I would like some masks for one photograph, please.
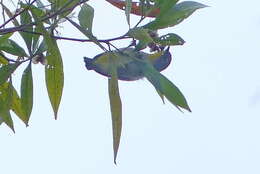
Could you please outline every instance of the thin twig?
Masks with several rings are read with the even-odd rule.
[[[82,39],[67,37],[57,36],[51,35],[52,38],[60,40],[74,41],[81,42],[95,42],[89,39]],[[103,43],[108,43],[114,41],[125,39],[130,39],[132,38],[124,35],[116,37],[115,38],[107,39],[99,39],[96,41]],[[43,35],[42,33],[38,32],[27,31],[22,29],[23,30],[18,30],[20,31],[32,34],[39,35]]]

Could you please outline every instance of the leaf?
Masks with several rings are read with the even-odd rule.
[[[183,108],[191,112],[191,111],[184,96],[178,88],[173,83],[160,73],[154,69],[151,65],[147,64],[144,66],[144,70],[145,76],[151,83],[155,88],[160,96],[164,96],[175,106],[179,109],[179,107]]]
[[[63,64],[61,54],[58,47],[56,40],[52,38],[49,32],[44,28],[43,23],[38,22],[37,28],[38,26],[40,32],[43,33],[44,41],[47,46],[47,55],[46,57],[48,64],[45,68],[45,77],[46,85],[49,97],[54,112],[54,116],[56,120],[60,103],[62,95],[64,83],[64,79]],[[38,21],[37,17],[38,16],[33,13],[33,17]]]
[[[7,110],[1,111],[1,106],[0,109],[0,117],[5,124],[15,133],[15,131],[13,121],[11,116],[10,111]]]
[[[37,20],[39,19],[44,16],[46,16],[46,9],[45,9],[41,7],[36,7],[36,6],[23,3],[21,3],[21,7],[24,8],[28,8],[29,12],[30,10],[31,12],[33,16],[33,17],[37,16],[37,19],[35,17],[35,21],[39,21]],[[43,22],[49,23],[48,20],[46,20]]]
[[[7,52],[7,53],[21,57],[28,57],[28,56],[22,47],[21,47],[14,41],[10,39],[7,40],[3,42],[0,42],[0,50]]]
[[[23,121],[28,125],[28,122],[32,111],[33,103],[33,80],[32,76],[31,63],[29,63],[29,64],[25,70],[24,71],[22,76],[21,85],[21,105],[22,109],[25,114],[25,117]]]
[[[168,46],[179,45],[183,45],[185,42],[181,37],[176,34],[172,33],[170,33],[165,35],[164,35],[158,38],[155,38],[153,39],[155,43],[159,44],[163,46]]]
[[[4,65],[0,67],[0,85],[1,85],[7,81],[7,80],[10,76],[16,69],[20,64],[19,61],[18,63],[12,64]]]
[[[135,47],[135,51],[139,51],[145,49],[147,47],[148,43],[144,41],[140,40],[136,46]]]
[[[27,25],[32,23],[32,18],[28,10],[24,11],[20,16],[20,21],[21,25]],[[21,35],[25,42],[28,49],[29,50],[31,51],[31,48],[33,35],[32,33],[22,32],[20,32]],[[33,26],[28,26],[28,27],[23,30],[25,30],[31,32],[33,32]]]
[[[119,147],[121,134],[122,128],[122,105],[119,92],[117,75],[116,68],[115,66],[111,67],[113,68],[111,74],[111,79],[108,79],[109,94],[110,104],[111,113],[112,119],[113,139],[114,158],[114,162],[116,165],[116,160]]]
[[[8,63],[8,62],[5,58],[3,53],[1,51],[0,54],[0,66],[3,65],[7,65]]]
[[[18,94],[14,87],[12,87],[13,92],[11,93],[13,94],[12,97],[11,109],[19,118],[20,119],[26,124],[27,127],[28,125],[28,121],[26,120],[28,120],[26,116],[24,111],[23,111],[21,103],[21,99]]]
[[[153,21],[145,25],[144,27],[149,29],[154,30],[161,29],[174,26],[180,23],[185,19],[188,17],[198,9],[204,8],[207,7],[206,5],[199,3],[191,1],[185,1],[175,5],[175,6],[162,15],[160,15]]]
[[[61,13],[59,16],[60,19],[68,16],[74,9],[76,7],[81,3],[81,0],[73,0],[67,1],[69,0],[63,0],[67,3],[63,3],[63,4],[60,8],[61,10],[62,8]]]
[[[9,37],[10,38],[13,34],[14,33],[6,33],[8,34],[4,34],[4,35],[0,37],[0,44],[7,41]]]
[[[57,119],[57,115],[59,106],[61,100],[64,83],[64,78],[63,67],[62,58],[57,44],[56,41],[51,38],[51,37],[46,35],[44,39],[45,39],[48,49],[46,58],[48,62],[48,64],[45,69],[45,77],[47,89],[49,97],[54,113],[55,119]]]
[[[64,17],[68,15],[73,9],[73,7],[77,6],[75,5],[81,1],[79,0],[68,0],[70,1],[66,0],[47,0],[52,3],[51,8],[51,10],[55,12],[63,12],[59,15],[62,17]]]
[[[154,42],[153,41],[153,40],[150,36],[148,32],[149,32],[149,30],[144,28],[138,27],[139,28],[130,29],[128,33],[126,34],[129,36],[134,38],[138,40],[140,40],[146,43]]]
[[[126,5],[125,6],[125,13],[127,21],[127,22],[130,28],[130,16],[132,5],[132,0],[125,0]]]
[[[160,83],[162,90],[163,95],[173,104],[178,108],[178,106],[179,106],[191,112],[191,109],[190,109],[184,96],[178,88],[169,80],[164,76],[161,73],[160,79]]]
[[[162,100],[163,104],[165,104],[164,95],[158,90],[156,90],[158,94]]]
[[[163,15],[175,5],[179,0],[158,0],[154,1],[156,2],[156,7],[160,9],[159,17],[160,16],[162,16]]]
[[[0,86],[0,116],[4,123],[11,129],[15,132],[13,122],[9,111],[11,106],[12,100],[12,87],[10,83],[5,83],[1,85]]]
[[[94,9],[92,7],[85,3],[81,8],[80,13],[79,11],[78,19],[81,27],[85,29],[86,30],[90,31],[92,34],[92,26],[94,15]]]
[[[159,13],[159,8],[154,8],[156,7],[147,4],[143,4],[143,8],[142,5],[139,5],[139,2],[132,2],[131,5],[131,12],[129,13],[134,14],[139,16],[156,17]],[[114,6],[122,10],[125,10],[126,8],[126,2],[123,0],[105,0]]]

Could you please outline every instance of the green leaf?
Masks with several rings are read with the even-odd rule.
[[[88,31],[92,33],[92,26],[94,15],[94,9],[89,5],[85,3],[81,8],[80,13],[79,11],[78,19],[81,27]]]
[[[11,116],[10,111],[6,110],[2,111],[0,106],[0,119],[2,119],[5,124],[15,133],[15,131],[13,121]]]
[[[0,69],[0,85],[1,85],[7,81],[7,80],[16,69],[20,64],[19,62],[14,64],[9,64],[1,66]]]
[[[145,49],[148,45],[150,43],[140,40],[136,46],[135,47],[135,51],[139,51]]]
[[[48,0],[51,4],[51,10],[52,12],[57,14],[59,18],[60,19],[61,19],[69,15],[81,0]]]
[[[62,18],[66,17],[73,11],[76,6],[77,8],[77,4],[79,4],[81,0],[69,0],[71,1],[66,0],[66,4],[65,4],[61,7],[62,11],[61,16],[60,14],[60,18]]]
[[[160,15],[153,21],[145,25],[144,27],[149,29],[154,30],[161,29],[174,26],[180,23],[185,19],[188,17],[198,9],[204,8],[207,7],[206,5],[199,3],[191,1],[185,1],[175,5],[175,6],[162,15]]]
[[[28,125],[29,119],[32,111],[33,103],[33,80],[32,76],[31,63],[29,63],[29,64],[25,70],[24,71],[22,76],[21,85],[21,105],[23,110],[25,114],[25,119],[22,121],[25,121],[26,125]]]
[[[14,41],[10,39],[7,40],[3,42],[0,42],[0,50],[1,50],[10,54],[15,55],[21,57],[28,57],[28,56],[22,47],[21,47]]]
[[[128,25],[130,26],[130,14],[132,7],[132,0],[125,0],[126,5],[125,6],[125,13]]]
[[[162,100],[163,104],[165,104],[164,95],[158,90],[156,90],[158,94]]]
[[[0,54],[0,66],[3,65],[7,65],[8,63],[8,62],[5,58],[3,53],[1,51]]]
[[[191,112],[191,111],[184,96],[178,88],[169,80],[164,76],[161,73],[160,79],[160,83],[162,91],[161,91],[166,98],[174,105],[178,108],[178,106],[179,106]]]
[[[179,109],[179,107],[183,108],[191,112],[191,111],[184,96],[178,88],[173,83],[160,73],[154,69],[151,65],[147,64],[144,66],[144,70],[145,76],[151,83],[155,88],[160,96],[164,96],[175,106]]]
[[[111,75],[111,79],[108,79],[109,94],[110,104],[111,113],[112,119],[113,139],[114,158],[114,162],[116,165],[116,160],[119,147],[121,134],[122,126],[122,105],[119,92],[117,74],[115,65],[114,67],[113,65]]]
[[[20,16],[20,19],[21,25],[27,25],[32,23],[32,18],[28,10],[24,11]],[[22,32],[21,31],[21,35],[25,42],[28,49],[29,50],[31,51],[31,48],[33,35],[32,33]],[[24,29],[29,32],[33,32],[33,26],[28,26],[28,27]]]
[[[48,62],[48,64],[45,69],[45,78],[49,97],[54,113],[55,119],[57,119],[57,115],[59,106],[61,100],[64,83],[64,78],[63,67],[62,58],[59,49],[55,40],[53,40],[45,39],[48,49],[48,50],[46,58]]]
[[[45,68],[45,77],[46,85],[49,97],[54,112],[54,116],[56,120],[60,103],[62,95],[64,83],[64,79],[63,64],[61,54],[57,44],[56,40],[52,38],[50,34],[44,27],[43,23],[38,22],[37,28],[38,26],[40,32],[43,33],[44,41],[47,47],[47,55],[46,57],[48,64]],[[38,20],[36,15],[34,13],[33,16],[36,20]]]
[[[0,86],[0,116],[4,123],[11,129],[15,132],[13,122],[9,111],[11,106],[12,100],[12,87],[10,83],[5,83],[1,85]]]
[[[144,28],[138,27],[139,28],[130,29],[128,33],[126,34],[129,36],[141,41],[145,43],[149,43],[154,41],[153,40],[150,36],[148,32],[149,32],[149,30]]]
[[[35,22],[36,21],[42,17],[46,15],[46,10],[44,8],[33,6],[35,5],[30,5],[22,3],[21,2],[21,7],[24,8],[28,8],[29,5],[29,9],[32,13],[32,14],[36,15],[38,19],[36,20],[35,18]],[[47,23],[49,22],[45,21],[43,22],[47,22]]]
[[[179,0],[157,0],[155,1],[156,3],[156,7],[160,9],[159,17],[160,16],[162,16],[176,4]]]
[[[13,34],[14,33],[9,33],[2,35],[0,38],[0,44],[7,41]]]
[[[163,46],[167,46],[182,45],[186,42],[179,36],[176,34],[170,33],[165,35],[164,35],[158,38],[155,38],[153,39],[155,43],[159,44]]]
[[[21,99],[18,94],[14,87],[12,85],[12,91],[13,89],[12,95],[13,93],[12,98],[11,109],[19,118],[20,119],[27,125],[25,126],[28,126],[27,115],[26,117],[25,113],[22,108]]]

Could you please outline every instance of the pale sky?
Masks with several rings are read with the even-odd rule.
[[[64,92],[57,122],[53,118],[53,114],[48,99],[44,82],[44,67],[39,64],[33,67],[34,79],[34,106],[29,128],[25,127],[23,123],[14,116],[16,135],[5,126],[0,127],[1,146],[2,150],[0,160],[2,174],[58,174],[100,174],[104,173],[123,174],[143,173],[154,174],[166,174],[260,174],[260,169],[260,71],[259,67],[260,63],[259,43],[260,39],[260,0],[250,0],[243,4],[233,0],[228,1],[220,0],[216,1],[202,0],[199,1],[212,7],[200,10],[178,26],[164,30],[160,33],[172,32],[181,35],[186,42],[184,46],[172,47],[173,62],[163,73],[179,87],[186,97],[193,113],[180,112],[168,102],[164,105],[154,89],[146,79],[133,82],[120,82],[120,91],[123,104],[123,132],[116,167],[113,163],[112,134],[110,111],[107,84],[107,79],[92,71],[87,71],[84,66],[83,56],[92,57],[102,52],[98,47],[88,43],[71,43],[67,41],[59,41],[64,62],[65,78]],[[124,12],[116,9],[104,1],[90,1],[90,4],[96,9],[93,29],[96,36],[102,39],[121,35],[127,31]],[[60,31],[66,36],[83,37],[67,24]],[[19,90],[20,71],[15,74],[14,80]],[[117,47],[127,46],[127,42],[116,42]],[[132,26],[138,18],[132,16]]]

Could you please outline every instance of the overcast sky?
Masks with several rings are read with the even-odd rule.
[[[0,126],[1,148],[1,174],[59,174],[100,174],[104,173],[123,174],[143,173],[156,174],[232,174],[260,174],[260,164],[260,63],[260,17],[260,0],[250,0],[244,3],[233,0],[227,1],[221,0],[215,1],[199,0],[212,7],[200,10],[178,26],[164,30],[160,33],[173,32],[179,34],[186,42],[184,46],[170,48],[173,55],[173,62],[163,73],[179,87],[186,97],[193,113],[180,112],[168,102],[164,105],[152,86],[145,79],[134,82],[120,82],[120,91],[123,104],[123,130],[117,166],[113,165],[112,135],[111,120],[107,84],[107,79],[94,72],[85,70],[82,56],[93,57],[102,51],[90,43],[73,43],[65,41],[59,41],[60,48],[64,59],[65,81],[64,93],[57,122],[53,118],[53,114],[48,100],[44,82],[44,68],[41,64],[33,66],[35,94],[33,110],[29,128],[25,128],[22,122],[14,117],[16,132],[14,135],[6,126]],[[118,36],[125,33],[127,29],[124,12],[116,9],[103,0],[89,2],[96,9],[93,29],[96,36],[100,38],[108,38]],[[65,36],[84,37],[67,25],[59,30]],[[125,47],[128,42],[116,42],[117,47]],[[18,71],[14,78],[18,87],[20,78]],[[138,18],[132,16],[132,26]]]

